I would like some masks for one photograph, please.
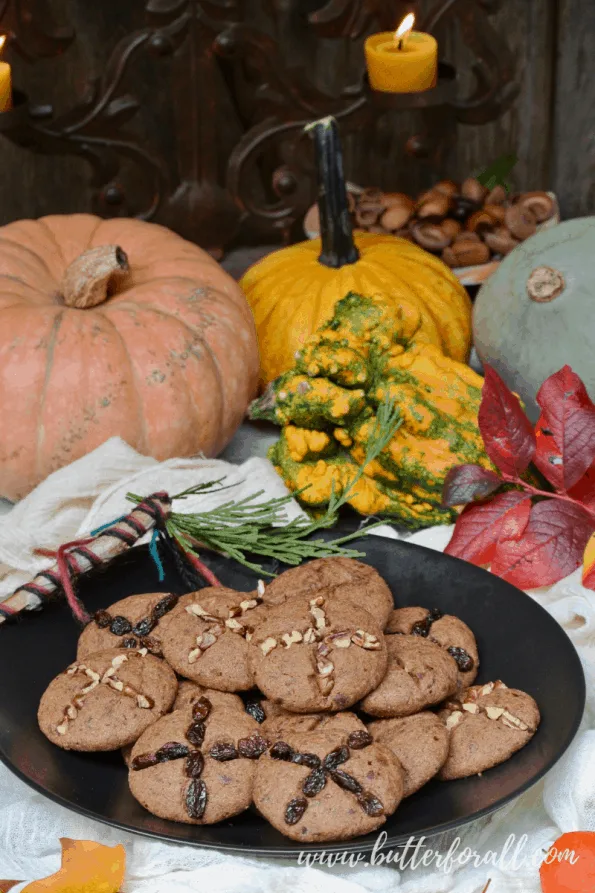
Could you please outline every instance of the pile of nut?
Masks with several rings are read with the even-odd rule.
[[[548,193],[539,191],[507,195],[505,188],[499,185],[489,191],[477,179],[468,178],[460,185],[451,180],[442,180],[415,200],[403,193],[388,193],[375,188],[367,188],[358,193],[348,192],[354,230],[376,233],[390,233],[409,240],[438,255],[451,267],[465,267],[484,263],[507,254],[517,245],[535,233],[538,226],[556,214],[555,202]],[[307,214],[304,224],[307,232],[319,232],[318,210],[315,205]]]

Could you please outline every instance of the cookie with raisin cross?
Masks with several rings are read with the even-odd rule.
[[[443,722],[449,734],[449,753],[438,777],[443,780],[457,779],[480,773],[505,761],[529,742],[536,732],[540,722],[540,713],[537,703],[530,695],[522,691],[508,688],[501,680],[471,687],[457,698],[446,703],[438,715]]]
[[[403,792],[402,770],[398,760],[389,749],[374,742],[367,731],[328,730],[288,735],[286,739],[274,743],[258,762],[254,786],[254,803],[261,814],[280,832],[293,840],[311,842],[347,840],[373,831],[380,827],[399,805]]]
[[[233,709],[215,706],[204,695],[190,706],[165,716],[149,728],[134,745],[129,764],[129,786],[134,797],[150,812],[164,819],[193,824],[212,824],[236,815],[251,805],[256,762],[267,748],[268,742],[260,735],[258,724],[247,715]]]
[[[329,557],[314,560],[287,570],[266,585],[262,593],[264,604],[272,606],[278,606],[293,598],[312,597],[327,589],[327,599],[336,599],[346,600],[368,611],[378,624],[383,628],[394,605],[393,596],[388,585],[374,568],[369,565],[351,558],[339,557]]]
[[[422,607],[405,607],[391,611],[385,631],[387,635],[393,634],[416,635],[434,642],[448,651],[457,664],[460,690],[468,688],[475,680],[479,667],[479,654],[474,634],[464,621],[454,615],[444,614],[437,609],[428,610]]]
[[[162,649],[164,657],[179,674],[205,687],[228,692],[246,691],[253,687],[253,677],[248,661],[248,643],[255,629],[263,620],[266,612],[257,593],[246,593],[224,588],[211,587],[181,597],[176,607],[172,612],[162,638]]]
[[[97,611],[80,635],[77,648],[77,658],[81,659],[87,655],[110,648],[146,648],[156,656],[161,656],[161,632],[171,612],[178,602],[178,596],[171,593],[159,592],[133,595],[118,601],[105,610]]]
[[[136,740],[146,728],[169,710],[175,698],[178,685],[175,675],[167,663],[143,650],[110,649],[90,655],[72,664],[51,682],[41,699],[38,715],[40,729],[50,741],[62,748],[83,751],[104,751],[115,750]]]
[[[454,658],[439,645],[418,636],[390,635],[385,637],[388,654],[388,669],[380,684],[361,701],[361,709],[372,716],[383,717],[396,717],[410,715],[437,704],[456,692],[458,687],[458,670]]]
[[[188,708],[201,698],[206,697],[214,707],[231,709],[243,714],[246,710],[242,699],[237,695],[231,693],[218,691],[201,686],[189,680],[180,680],[176,697],[172,707],[172,711]],[[130,762],[133,744],[122,748],[122,756],[127,766]]]
[[[251,665],[255,683],[266,696],[284,709],[297,713],[334,712],[346,709],[378,685],[385,673],[387,664],[386,644],[380,627],[367,612],[348,601],[328,599],[324,590],[313,597],[295,598],[280,606],[269,609],[268,617],[257,629],[249,644]]]

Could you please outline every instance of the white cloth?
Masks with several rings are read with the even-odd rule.
[[[588,682],[588,705],[581,731],[567,756],[537,786],[496,815],[461,830],[461,850],[468,845],[483,859],[492,851],[500,856],[500,864],[454,866],[450,872],[435,867],[400,870],[386,865],[299,866],[289,861],[243,858],[190,847],[167,844],[131,835],[79,816],[33,792],[6,769],[0,766],[0,879],[36,880],[52,873],[59,867],[59,838],[92,839],[108,844],[124,843],[127,852],[126,893],[188,893],[202,889],[214,893],[360,893],[399,890],[403,893],[480,893],[490,877],[490,893],[540,893],[537,866],[545,849],[564,831],[595,829],[595,616],[592,593],[581,587],[579,571],[559,583],[532,594],[567,630],[582,659]],[[227,483],[236,483],[234,499],[264,489],[266,498],[285,494],[285,488],[266,459],[252,458],[239,467],[217,460],[172,460],[161,464],[140,455],[115,438],[84,458],[51,476],[0,521],[0,600],[49,563],[32,552],[37,546],[54,547],[131,510],[125,494],[130,491],[145,495],[159,488],[174,493],[199,482],[225,476]],[[438,550],[444,549],[452,529],[443,527],[426,530],[411,536],[411,540]],[[222,496],[193,497],[178,508],[190,511],[230,497],[229,490]],[[504,848],[509,834],[516,834],[516,845],[521,847],[514,867]],[[445,855],[453,839],[452,835],[439,841],[427,840],[426,845]],[[390,528],[383,528],[382,534],[397,537]],[[529,838],[523,848],[521,838],[525,833]],[[301,510],[294,505],[291,510],[293,516]]]

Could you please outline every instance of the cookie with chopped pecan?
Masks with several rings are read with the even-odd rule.
[[[165,658],[180,675],[208,688],[228,692],[246,691],[253,687],[253,677],[248,662],[248,644],[256,628],[263,620],[266,612],[257,593],[244,593],[225,588],[210,587],[181,597],[176,607],[172,612],[162,636],[162,651]]]
[[[316,596],[323,589],[327,591],[327,600],[338,599],[350,601],[357,606],[365,609],[383,629],[394,606],[393,596],[388,585],[374,568],[367,564],[350,558],[338,557],[328,557],[307,562],[283,572],[265,587],[263,594],[264,603],[271,606],[278,606],[293,598],[310,597]]]
[[[446,780],[461,778],[480,773],[507,760],[530,741],[539,726],[540,716],[538,705],[530,695],[522,691],[508,688],[502,681],[496,681],[472,687],[458,698],[448,702],[438,714],[449,733],[449,751],[447,759],[439,773],[439,778]]]
[[[104,751],[115,750],[136,740],[147,727],[169,710],[175,698],[178,685],[174,673],[165,662],[143,650],[108,649],[88,656],[71,665],[51,682],[42,697],[38,712],[39,727],[48,739],[62,748],[83,751]]]
[[[251,665],[255,683],[268,698],[286,710],[297,713],[345,710],[378,685],[386,670],[387,663],[386,644],[380,627],[366,611],[345,600],[327,600],[324,590],[312,597],[295,598],[280,606],[269,609],[268,617],[257,629],[249,644]]]

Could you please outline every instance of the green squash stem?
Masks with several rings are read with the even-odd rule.
[[[345,265],[355,263],[359,258],[359,252],[354,242],[343,169],[343,157],[337,123],[333,117],[329,116],[307,125],[306,129],[314,138],[318,181],[318,205],[320,220],[321,244],[322,250],[318,259],[320,263],[332,268],[339,268]]]

